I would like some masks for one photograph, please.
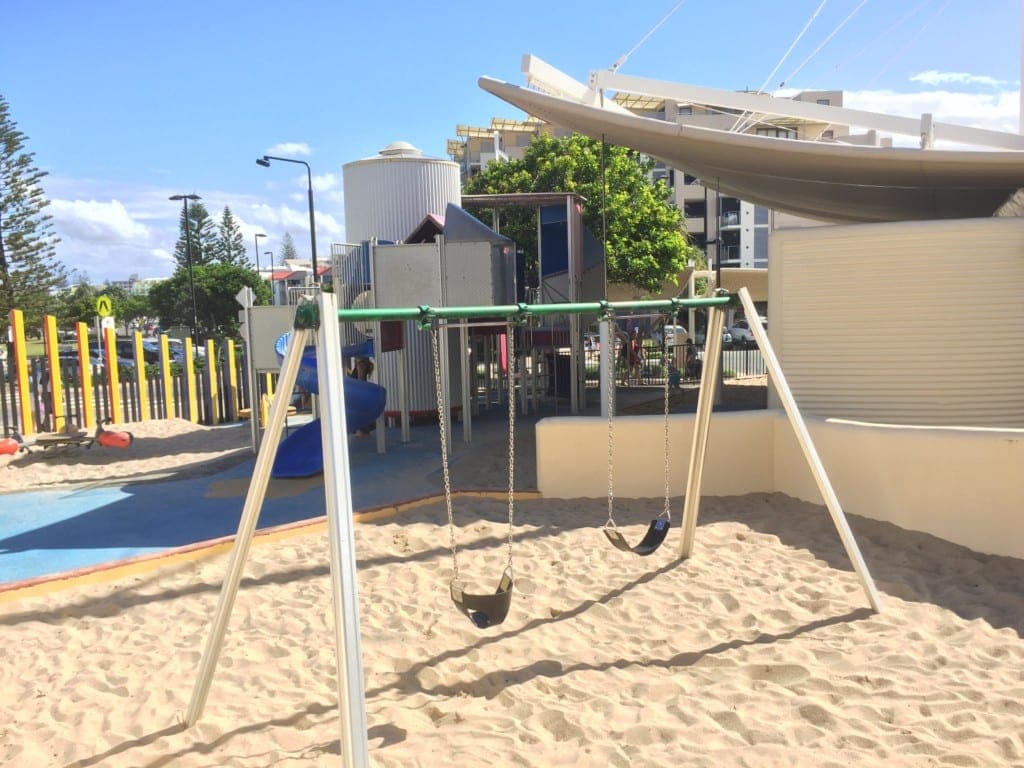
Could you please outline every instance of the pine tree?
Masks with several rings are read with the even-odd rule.
[[[55,247],[59,240],[53,230],[51,216],[44,211],[49,204],[39,183],[48,174],[32,165],[34,153],[24,151],[25,137],[10,118],[8,105],[5,98],[0,94],[0,327],[6,327],[10,309],[15,308],[24,311],[27,327],[39,326],[42,315],[53,307],[52,291],[65,286],[67,274],[65,266],[57,260]]]
[[[216,232],[216,227],[207,210],[201,202],[193,202],[188,205],[188,234],[186,238],[186,224],[184,207],[180,219],[180,234],[174,253],[177,269],[188,269],[188,259],[186,255],[186,241],[191,245],[192,265],[196,266],[211,263],[216,260],[217,239]]]
[[[283,266],[288,260],[298,260],[299,257],[297,251],[290,233],[286,232],[282,238],[280,262]]]
[[[229,207],[225,206],[222,216],[217,228],[218,232],[216,247],[216,261],[252,270],[253,266],[248,257],[241,230]]]

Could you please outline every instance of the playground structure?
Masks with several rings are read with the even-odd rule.
[[[319,474],[323,468],[323,459],[321,435],[322,423],[320,418],[316,418],[290,433],[278,447],[272,473],[272,477],[303,477]],[[349,433],[368,427],[374,423],[384,411],[386,390],[377,384],[345,376],[341,383],[344,390],[345,418]],[[307,346],[303,351],[300,366],[296,379],[296,385],[309,394],[319,394],[316,350],[315,346]],[[292,333],[281,335],[274,347],[282,359],[285,357]],[[358,353],[372,353],[372,345],[364,345],[358,349],[346,348],[341,351],[344,358]]]
[[[458,206],[449,202],[442,215],[428,215],[399,243],[371,240],[356,244],[336,244],[332,249],[335,289],[341,309],[405,306],[457,306],[528,301],[539,304],[594,301],[604,295],[604,266],[601,246],[582,225],[582,202],[578,195],[559,193],[463,196],[463,206],[488,207],[494,212],[492,229]],[[388,391],[387,418],[400,420],[402,441],[408,441],[411,420],[434,412],[429,345],[411,322],[366,320],[347,324],[342,331],[346,347],[370,343],[375,349],[377,379]],[[451,332],[441,339],[446,402],[461,418],[464,442],[472,442],[472,415],[503,401],[505,360],[500,348],[501,323],[471,323],[465,326],[449,326]],[[544,315],[532,322],[520,337],[520,349],[529,359],[518,374],[524,385],[519,388],[522,413],[537,408],[540,397],[551,394],[568,398],[570,413],[579,413],[584,402],[583,316],[556,317]],[[514,243],[500,233],[501,210],[510,207],[534,208],[538,219],[538,276],[528,284],[524,263],[516,256]]]
[[[289,394],[296,381],[303,350],[317,328],[318,374],[323,410],[323,452],[338,683],[343,764],[362,767],[369,764],[361,653],[352,502],[346,436],[344,388],[331,384],[343,375],[338,319],[354,321],[417,320],[421,326],[442,328],[447,321],[494,317],[519,322],[532,315],[593,313],[602,317],[602,335],[607,337],[616,311],[642,309],[674,313],[689,306],[703,307],[709,312],[708,370],[701,383],[689,466],[679,555],[683,559],[691,557],[698,515],[712,401],[712,383],[716,378],[725,306],[738,301],[751,316],[757,314],[749,294],[743,289],[736,295],[640,302],[608,302],[544,305],[469,306],[450,308],[380,308],[369,310],[337,310],[334,295],[321,293],[317,304],[307,303],[297,309],[295,335],[282,364],[280,387],[272,405],[267,434],[257,458],[217,608],[184,724],[191,727],[198,721],[206,701],[269,479],[274,448],[282,432]],[[793,430],[872,609],[881,610],[879,596],[764,330],[755,327],[755,335]],[[603,344],[602,366],[611,365],[611,345]]]

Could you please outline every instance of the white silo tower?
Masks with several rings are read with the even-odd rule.
[[[447,160],[427,157],[418,149],[406,142],[398,141],[390,144],[374,156],[344,164],[342,168],[345,205],[346,241],[356,244],[371,240],[401,242],[431,213],[442,217],[449,203],[461,204],[460,168],[457,163]],[[405,322],[404,334],[406,356],[409,373],[408,406],[413,415],[436,412],[436,405],[430,335],[419,330],[415,322]],[[386,410],[389,416],[398,414],[399,370],[397,352],[377,354],[376,378],[388,391]],[[458,402],[458,392],[452,389],[453,402]],[[457,376],[452,381],[457,388]]]
[[[421,151],[406,142],[395,142],[385,147],[378,155],[343,165],[346,235],[347,242],[358,243],[374,238],[396,242],[407,237],[427,214],[443,215],[448,203],[460,204],[461,196],[459,164],[448,160],[425,157]]]

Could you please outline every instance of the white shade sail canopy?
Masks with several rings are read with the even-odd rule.
[[[726,194],[792,214],[836,222],[871,222],[990,217],[1024,184],[1024,151],[982,151],[894,148],[846,145],[760,136],[682,125],[601,108],[484,77],[477,81],[482,89],[546,122],[648,154],[693,175]]]

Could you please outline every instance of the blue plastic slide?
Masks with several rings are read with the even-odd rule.
[[[292,432],[279,446],[271,474],[276,478],[305,477],[321,473],[323,469],[323,461],[320,419],[315,419]],[[346,425],[350,433],[373,424],[384,411],[386,400],[386,390],[379,385],[345,376],[342,382],[345,402]],[[318,393],[318,384],[315,347],[309,345],[303,353],[297,378],[297,385],[312,393]],[[342,349],[344,356],[372,354],[372,346],[359,345],[355,347]],[[283,334],[275,344],[275,351],[283,358],[290,334]]]

